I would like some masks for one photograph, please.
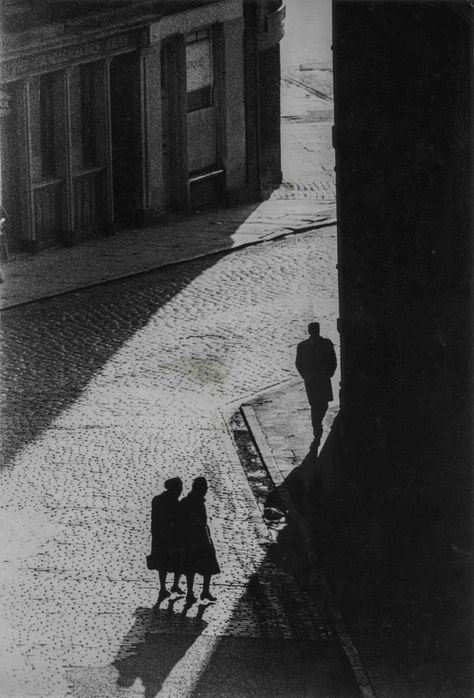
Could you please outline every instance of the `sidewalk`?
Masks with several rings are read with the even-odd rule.
[[[245,419],[252,433],[258,432],[257,439],[266,439],[258,444],[267,455],[271,455],[277,467],[281,478],[285,480],[296,467],[300,465],[308,453],[312,438],[312,432],[310,410],[302,379],[291,379],[278,388],[267,394],[261,395],[249,403],[244,403],[241,408]],[[338,410],[337,404],[331,403],[323,423],[323,435],[321,441],[322,450]],[[307,472],[302,475],[302,485],[310,487],[312,472]]]
[[[48,249],[35,255],[20,254],[1,263],[0,305],[3,309],[140,273],[166,266],[270,240],[334,223],[335,206],[327,202],[318,202],[313,199],[288,201],[272,199],[264,202],[231,208],[206,210],[191,217],[176,217],[147,228],[119,232],[112,236],[88,240],[73,247]]]

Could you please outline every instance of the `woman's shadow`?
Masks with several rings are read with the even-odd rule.
[[[207,606],[199,605],[197,615],[188,619],[187,615],[190,605],[186,605],[179,613],[173,608],[177,602],[183,603],[183,599],[171,599],[164,609],[138,607],[135,612],[135,623],[124,638],[113,664],[118,673],[117,683],[119,687],[130,688],[138,677],[145,689],[144,698],[156,698],[164,682],[174,667],[207,626],[202,617]]]

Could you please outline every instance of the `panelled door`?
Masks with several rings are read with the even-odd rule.
[[[187,134],[188,174],[191,175],[215,168],[217,163],[217,111],[215,103],[213,49],[211,29],[205,29],[186,36],[185,51],[186,49]]]
[[[102,228],[104,216],[104,167],[99,129],[102,107],[100,96],[103,89],[102,83],[103,75],[100,63],[89,63],[74,68],[70,71],[71,129],[71,147],[73,227],[76,238],[86,237]]]
[[[191,33],[185,36],[174,37],[163,44],[161,57],[162,151],[164,196],[164,206],[185,210],[190,207],[190,183],[201,175],[205,179],[207,174],[215,171],[218,166],[219,156],[218,94],[216,83],[213,38],[213,30],[209,28]]]

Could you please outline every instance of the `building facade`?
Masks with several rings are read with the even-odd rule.
[[[341,466],[353,507],[358,509],[366,531],[354,527],[354,541],[370,540],[368,530],[377,530],[385,562],[413,553],[415,566],[423,549],[434,550],[433,564],[468,532],[472,499],[472,219],[473,186],[472,169],[472,83],[471,78],[473,9],[470,2],[418,2],[402,3],[334,0],[335,141],[338,217],[341,359]]]
[[[279,182],[279,64],[278,44],[283,32],[284,10],[279,3],[261,2],[184,0],[180,2],[43,2],[35,3],[10,1],[3,5],[3,49],[0,62],[1,194],[7,220],[8,245],[13,248],[35,250],[54,244],[70,244],[123,227],[142,225],[159,218],[167,209],[188,212],[211,202],[230,204],[259,196],[273,182]],[[278,83],[278,110],[267,115],[267,97]],[[268,51],[273,51],[272,68],[267,70]],[[275,144],[267,134],[278,134]]]

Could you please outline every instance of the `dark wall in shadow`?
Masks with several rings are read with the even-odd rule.
[[[340,468],[351,498],[359,512],[360,540],[364,540],[368,530],[377,531],[384,565],[389,553],[417,565],[419,549],[431,549],[434,569],[453,544],[468,545],[471,496],[471,296],[470,291],[472,178],[470,137],[471,119],[472,8],[468,2],[349,2],[334,0],[335,132],[339,236],[342,436]]]
[[[339,609],[363,658],[372,663],[374,646],[383,659],[384,673],[383,684],[403,695],[452,695],[467,696],[471,694],[471,642],[470,609],[472,569],[470,554],[453,547],[446,549],[442,534],[421,544],[415,527],[412,542],[397,546],[397,537],[383,526],[385,521],[392,520],[393,512],[389,510],[391,493],[387,497],[380,490],[378,502],[368,500],[368,486],[356,486],[353,480],[348,480],[344,467],[347,454],[343,415],[338,414],[320,452],[312,448],[303,460],[287,477],[282,485],[270,493],[267,503],[286,512],[290,522],[299,516],[299,525],[295,535],[299,540],[302,526],[313,555],[312,583],[319,579],[324,601],[327,589]],[[424,522],[420,512],[398,523],[405,537],[406,526]],[[305,570],[293,559],[291,567],[303,577],[311,571]],[[285,545],[281,536],[278,544]]]
[[[343,586],[346,613],[360,609],[382,638],[391,636],[405,672],[425,683],[444,673],[438,695],[470,695],[471,610],[472,402],[471,350],[472,326],[471,282],[472,264],[472,8],[468,2],[357,2],[333,0],[334,30],[335,135],[338,219],[341,359],[341,416],[338,451],[338,494],[322,502],[315,496],[314,507],[323,506],[331,525],[320,539]]]

